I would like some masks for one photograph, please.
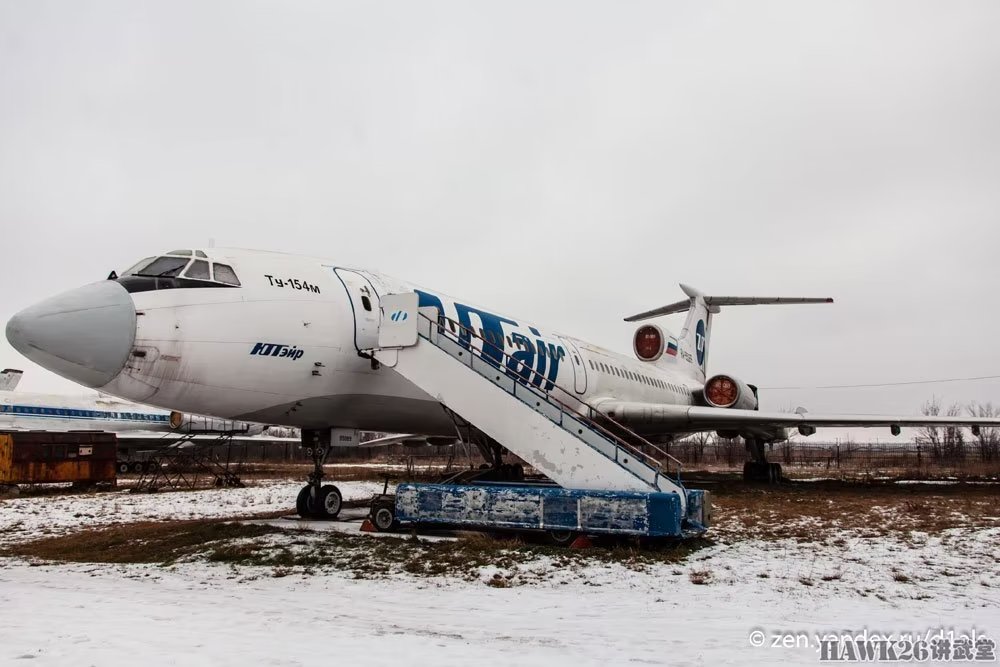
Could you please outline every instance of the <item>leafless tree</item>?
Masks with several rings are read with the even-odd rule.
[[[917,428],[918,434],[915,441],[920,445],[928,447],[933,458],[937,459],[941,458],[942,452],[941,444],[942,440],[942,436],[940,427],[933,425],[927,425]],[[941,411],[941,406],[936,396],[925,402],[921,409],[922,416],[939,416]]]
[[[744,458],[742,453],[745,448],[745,444],[741,438],[723,438],[719,437],[716,441],[718,448],[722,453],[727,465],[734,466],[737,460],[743,460]]]
[[[714,440],[714,433],[705,431],[696,433],[685,439],[685,444],[688,444],[689,460],[693,463],[700,463],[704,461],[706,447]]]
[[[978,435],[974,436],[980,460],[986,462],[1000,459],[1000,428],[994,427],[986,427],[980,426]],[[994,406],[991,402],[984,403],[972,402],[967,407],[968,414],[973,417],[990,418],[1000,418],[1000,406]]]
[[[951,461],[956,461],[964,459],[965,455],[965,437],[963,428],[956,426],[945,426],[943,429],[943,439],[942,446],[944,456]],[[948,407],[946,415],[949,417],[960,417],[963,412],[962,406],[956,403]]]

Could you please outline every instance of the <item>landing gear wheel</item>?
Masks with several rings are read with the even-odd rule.
[[[772,484],[777,484],[781,483],[782,477],[781,465],[777,463],[768,463],[768,481]]]
[[[335,519],[341,510],[343,501],[341,493],[337,487],[333,485],[325,485],[320,489],[319,496],[319,502],[316,508],[316,514],[319,518],[326,519]]]
[[[743,481],[746,482],[753,481],[755,474],[755,463],[748,461],[744,463],[743,472]]]
[[[568,547],[576,539],[577,535],[576,531],[566,530],[550,530],[546,533],[549,543],[555,546]]]
[[[373,508],[371,520],[377,531],[382,532],[391,532],[398,528],[398,523],[395,518],[393,507],[388,505],[381,505]]]
[[[119,462],[117,465],[118,474],[128,474],[130,466],[128,462]]]
[[[296,510],[298,515],[302,518],[314,518],[313,508],[312,487],[310,484],[301,489],[297,496],[296,503]]]

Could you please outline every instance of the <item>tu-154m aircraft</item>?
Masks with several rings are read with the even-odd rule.
[[[709,296],[682,284],[686,299],[627,318],[634,322],[686,311],[686,321],[678,336],[646,321],[634,332],[632,357],[375,271],[344,267],[323,259],[260,251],[212,248],[178,250],[144,259],[121,274],[49,298],[16,314],[7,324],[6,337],[19,352],[55,373],[108,394],[166,409],[204,413],[227,419],[301,427],[303,444],[313,450],[317,470],[299,496],[300,514],[335,515],[341,504],[336,486],[320,486],[324,454],[345,429],[407,433],[432,438],[453,438],[463,430],[483,436],[476,442],[495,469],[512,469],[502,463],[502,445],[563,486],[598,487],[626,477],[581,472],[591,451],[582,446],[570,459],[553,462],[555,453],[498,435],[520,417],[504,412],[503,394],[431,389],[434,373],[425,373],[426,384],[387,358],[379,327],[417,314],[397,308],[385,313],[381,303],[391,295],[413,295],[420,315],[433,317],[438,335],[453,336],[465,349],[497,370],[496,382],[513,377],[521,392],[530,391],[538,411],[550,404],[575,411],[586,427],[615,440],[614,463],[630,467],[628,451],[637,459],[651,454],[648,447],[689,433],[707,431],[744,438],[751,456],[744,473],[750,478],[778,479],[781,468],[767,461],[765,444],[785,439],[789,428],[808,436],[820,427],[903,427],[930,424],[969,426],[1000,425],[997,419],[911,416],[829,415],[761,411],[755,386],[729,374],[706,375],[713,319],[723,306],[826,303],[832,299]]]

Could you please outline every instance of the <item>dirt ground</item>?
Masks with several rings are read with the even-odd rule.
[[[689,483],[693,487],[710,489],[713,507],[712,527],[704,538],[684,542],[640,543],[633,540],[599,541],[586,557],[635,564],[676,562],[709,545],[739,543],[746,540],[793,541],[841,548],[849,539],[889,537],[906,542],[939,535],[956,528],[974,529],[1000,527],[1000,485],[974,484],[791,482],[776,486],[749,484],[722,476]],[[576,554],[546,546],[538,540],[473,534],[456,541],[429,545],[407,540],[405,535],[375,544],[361,536],[332,535],[286,540],[273,539],[283,529],[249,524],[235,524],[229,519],[145,521],[81,530],[12,545],[2,554],[51,561],[166,564],[196,557],[218,562],[307,567],[360,558],[372,565],[389,560],[404,569],[440,573],[490,561],[491,554],[504,559],[544,555],[575,559]],[[288,512],[272,511],[237,518],[274,518]],[[371,471],[361,470],[358,475],[371,479]]]

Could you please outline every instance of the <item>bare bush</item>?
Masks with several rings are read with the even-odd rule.
[[[1000,428],[994,427],[985,427],[981,426],[978,430],[978,435],[974,435],[977,454],[981,461],[986,462],[1000,460]],[[996,406],[989,402],[985,403],[972,402],[966,407],[970,416],[982,418],[1000,418],[1000,407]]]

